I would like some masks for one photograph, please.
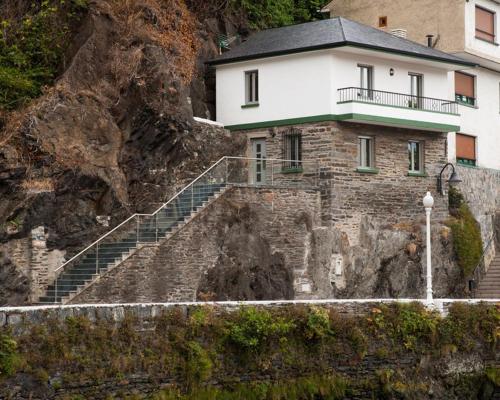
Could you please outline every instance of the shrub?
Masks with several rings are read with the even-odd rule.
[[[228,339],[235,344],[247,350],[255,351],[259,350],[272,339],[285,339],[287,334],[294,328],[294,324],[279,317],[274,317],[268,310],[262,310],[252,307],[242,308],[238,315],[237,320],[228,322]]]
[[[187,351],[186,380],[188,385],[192,387],[206,381],[211,377],[213,364],[208,352],[197,342],[193,341],[187,342]]]
[[[231,0],[230,4],[234,11],[240,11],[244,13],[248,19],[249,24],[252,29],[263,29],[277,27],[324,18],[320,11],[324,2],[320,0]]]
[[[483,253],[483,245],[480,227],[466,203],[462,203],[459,208],[455,218],[453,218],[449,224],[452,231],[453,239],[453,246],[457,259],[458,264],[463,272],[464,276],[469,276],[474,270],[480,261]]]
[[[0,378],[2,377],[9,376],[15,373],[19,363],[19,356],[17,352],[17,343],[9,334],[0,333]]]
[[[311,307],[307,318],[307,322],[304,331],[305,337],[310,340],[321,340],[329,336],[333,336],[333,332],[330,326],[330,322],[328,310],[323,308],[317,307]]]
[[[0,108],[11,110],[40,95],[43,86],[51,83],[56,74],[67,46],[71,25],[82,15],[82,11],[86,8],[86,0],[41,0],[33,2],[29,12],[19,20],[0,20]]]

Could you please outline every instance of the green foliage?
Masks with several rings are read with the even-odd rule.
[[[462,203],[459,207],[455,218],[450,221],[449,224],[452,231],[454,251],[456,255],[458,264],[462,270],[464,276],[469,276],[474,270],[479,263],[481,259],[483,251],[483,245],[480,227],[466,203]]]
[[[228,322],[228,339],[233,343],[245,350],[256,351],[261,350],[271,339],[286,340],[286,336],[295,326],[293,322],[287,321],[282,318],[273,317],[269,311],[264,309],[258,309],[254,307],[245,307],[240,310],[237,320]]]
[[[230,0],[233,9],[244,13],[248,19],[251,28],[256,29],[262,29],[285,26],[297,23],[308,22],[323,18],[323,16],[320,11],[325,2],[321,0]]]
[[[265,382],[240,384],[230,389],[226,388],[217,388],[213,387],[200,389],[193,393],[183,394],[175,389],[167,389],[153,396],[152,400],[267,400],[300,400],[313,399],[336,400],[344,399],[351,383],[343,377],[335,375],[327,375],[325,376],[316,376],[306,377],[279,382]]]
[[[463,196],[458,189],[457,189],[452,186],[450,186],[448,193],[448,199],[450,211],[454,214],[462,205],[465,201]]]
[[[305,337],[309,340],[321,340],[329,336],[333,336],[333,332],[330,326],[330,322],[328,310],[318,307],[311,307],[310,311],[307,318],[307,322],[304,331]]]
[[[9,334],[5,333],[0,333],[0,378],[12,375],[16,372],[17,367],[19,366],[19,362],[20,358],[18,352],[17,343]]]
[[[13,109],[40,95],[43,86],[52,82],[56,74],[67,46],[72,24],[80,17],[87,4],[86,0],[38,0],[33,3],[29,12],[19,20],[0,20],[0,108]]]
[[[188,386],[192,387],[207,381],[211,376],[213,367],[213,363],[208,352],[197,342],[193,341],[187,342],[187,363],[186,374],[188,382]]]
[[[430,365],[453,352],[465,355],[479,352],[487,359],[495,356],[500,336],[500,311],[494,305],[480,304],[476,305],[456,304],[450,307],[448,316],[444,318],[418,304],[394,304],[376,307],[366,316],[339,314],[327,307],[287,306],[274,308],[246,307],[237,312],[201,306],[187,308],[173,307],[163,315],[142,321],[127,314],[120,323],[101,315],[93,321],[81,316],[70,317],[63,321],[47,319],[40,323],[23,325],[23,330],[14,338],[5,331],[0,349],[1,376],[18,372],[43,385],[50,381],[53,388],[64,392],[65,388],[126,381],[132,376],[148,376],[151,381],[172,381],[178,383],[173,388],[158,395],[157,399],[199,400],[208,399],[222,400],[241,399],[249,400],[357,398],[357,391],[374,390],[380,398],[420,398],[422,375],[415,374],[419,359],[427,355]],[[377,357],[379,365],[396,365],[400,359],[411,360],[392,372],[380,370],[378,374],[367,374],[365,383],[358,380],[349,381],[339,375],[331,376],[332,365],[356,370],[364,356]],[[497,371],[484,370],[481,376],[483,380],[496,381]],[[241,376],[267,380],[239,384]],[[280,380],[286,376],[302,378]],[[209,387],[215,381],[219,386]],[[311,352],[311,340],[315,345]]]

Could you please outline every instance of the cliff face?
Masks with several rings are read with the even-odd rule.
[[[98,216],[111,217],[108,225],[113,226],[132,213],[150,211],[177,188],[204,170],[222,155],[238,155],[241,151],[241,143],[218,131],[194,132],[192,122],[193,114],[203,117],[213,115],[214,109],[209,100],[214,94],[206,90],[204,61],[217,55],[216,33],[234,28],[233,24],[214,14],[210,20],[199,22],[208,11],[191,3],[191,11],[182,0],[148,0],[138,1],[106,0],[88,2],[80,18],[72,25],[67,47],[55,86],[44,89],[43,95],[21,110],[2,114],[4,125],[0,138],[0,270],[6,287],[13,285],[22,295],[11,296],[8,291],[0,291],[0,304],[21,304],[27,299],[25,284],[27,269],[14,250],[30,237],[33,228],[44,227],[49,249],[72,254],[110,228],[98,223]],[[0,18],[21,18],[29,9],[29,0],[16,5],[0,5]]]

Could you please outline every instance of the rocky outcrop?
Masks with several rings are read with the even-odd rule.
[[[54,87],[24,110],[11,115],[0,137],[0,245],[9,258],[9,242],[29,237],[34,227],[46,228],[48,249],[62,251],[69,257],[133,212],[150,212],[186,182],[202,172],[223,155],[239,155],[242,151],[242,142],[220,129],[194,123],[193,115],[205,117],[209,114],[204,87],[204,61],[217,55],[214,30],[220,26],[203,25],[181,0],[161,1],[126,2],[108,0],[89,2],[88,13],[74,30],[64,67]],[[29,259],[13,261],[15,268],[22,271]],[[10,270],[13,266],[0,260],[0,270]],[[17,285],[16,279],[6,277],[5,286]]]

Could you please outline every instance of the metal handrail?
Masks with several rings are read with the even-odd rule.
[[[224,161],[227,160],[245,160],[256,161],[277,162],[299,162],[303,163],[303,161],[295,160],[289,160],[279,159],[238,157],[234,156],[224,156],[215,163],[167,201],[164,203],[154,212],[150,214],[146,214],[136,213],[131,216],[95,241],[56,269],[53,271],[56,273],[75,260],[93,247],[97,245],[110,235],[129,222],[138,217],[153,217],[166,207],[182,194]]]
[[[484,248],[479,262],[473,271],[471,275],[470,275],[472,279],[469,280],[471,280],[476,283],[477,283],[481,280],[486,268],[485,263],[485,259],[486,255],[492,244],[494,244],[496,236],[494,232],[489,239],[485,247]],[[477,289],[477,285],[475,284],[473,288],[471,288],[473,292]]]
[[[339,88],[338,91],[340,95],[340,103],[345,102],[353,101],[358,99],[351,98],[353,94],[366,93],[368,98],[365,102],[368,103],[382,104],[386,105],[401,106],[396,104],[390,104],[391,102],[385,101],[377,102],[376,100],[369,98],[374,94],[384,94],[386,100],[388,96],[395,96],[398,98],[402,98],[405,100],[410,100],[416,102],[417,107],[407,107],[409,108],[413,108],[425,111],[437,111],[429,107],[425,107],[421,106],[427,102],[435,103],[438,102],[440,106],[445,106],[450,111],[440,111],[446,113],[458,115],[458,102],[453,100],[419,96],[409,94],[385,91],[366,88],[354,87],[346,87],[344,88]],[[345,94],[347,93],[352,95],[350,96]],[[345,99],[344,97],[348,97],[350,99]],[[397,103],[394,100],[392,103]]]

